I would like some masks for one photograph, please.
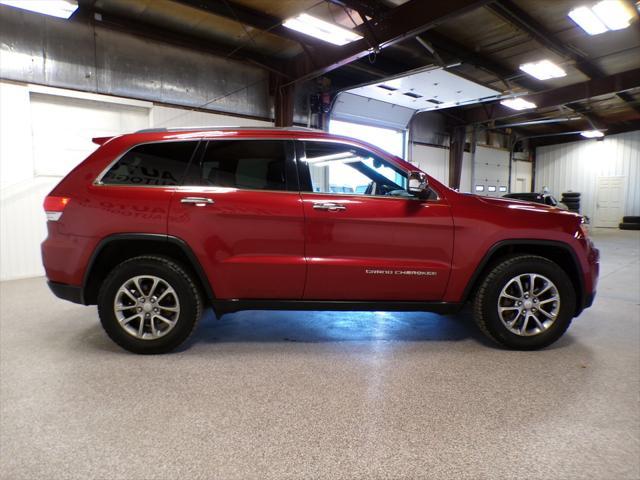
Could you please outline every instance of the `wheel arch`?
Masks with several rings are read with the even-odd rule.
[[[584,307],[585,297],[583,272],[576,254],[572,247],[564,242],[548,240],[523,239],[502,240],[492,246],[482,259],[473,275],[469,281],[463,293],[462,301],[466,302],[475,294],[482,280],[489,271],[506,256],[517,254],[537,255],[551,260],[564,270],[569,277],[576,293],[576,309],[575,316],[579,315]]]
[[[206,297],[211,301],[215,296],[207,277],[198,259],[185,241],[177,237],[160,234],[128,233],[111,235],[102,239],[92,253],[83,278],[82,291],[82,303],[86,305],[96,304],[99,290],[102,283],[110,271],[118,264],[128,259],[141,255],[161,255],[169,257],[181,263],[191,273]]]

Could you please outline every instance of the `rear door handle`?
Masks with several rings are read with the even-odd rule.
[[[346,206],[339,204],[328,202],[326,203],[314,203],[313,208],[317,210],[332,211],[341,211],[346,210]]]
[[[202,207],[216,203],[213,199],[204,197],[185,197],[180,200],[181,203],[186,204],[192,204],[198,207]]]

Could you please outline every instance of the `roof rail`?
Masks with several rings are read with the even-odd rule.
[[[169,132],[192,131],[225,130],[270,130],[293,131],[302,131],[317,132],[322,130],[304,127],[293,126],[291,127],[244,126],[243,126],[196,126],[192,127],[179,127],[171,128],[163,127],[143,129],[135,132],[136,133],[146,133]]]

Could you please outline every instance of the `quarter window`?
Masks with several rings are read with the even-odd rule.
[[[191,141],[189,142],[164,142],[140,145],[130,150],[117,161],[101,179],[101,183],[111,185],[169,186],[179,185],[198,142]]]
[[[263,190],[286,190],[286,157],[285,142],[276,140],[221,140],[210,141],[201,162],[194,166],[194,171],[189,173],[188,183],[198,185]]]

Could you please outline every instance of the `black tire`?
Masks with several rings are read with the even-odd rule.
[[[186,341],[194,330],[201,316],[203,307],[201,294],[193,279],[182,266],[171,259],[159,256],[140,256],[122,262],[112,270],[102,284],[98,296],[98,311],[103,328],[112,340],[120,346],[128,351],[140,354],[158,354],[170,352]],[[127,332],[117,319],[114,304],[120,287],[134,277],[148,275],[153,276],[162,280],[173,289],[179,304],[179,312],[174,315],[175,325],[165,334],[159,338],[147,339],[139,338]],[[159,331],[164,322],[154,322]],[[145,331],[151,326],[146,324],[142,327]],[[145,320],[133,320],[137,322]]]
[[[581,195],[581,193],[577,192],[566,192],[562,194],[563,198],[564,198],[571,199],[569,198],[579,199]]]
[[[474,305],[474,317],[477,324],[484,334],[494,341],[507,348],[521,350],[534,350],[548,346],[560,338],[568,328],[575,314],[576,294],[572,282],[563,269],[553,262],[543,257],[531,255],[519,255],[506,258],[493,266],[482,282],[476,294]],[[529,336],[522,336],[510,331],[501,320],[498,313],[498,304],[501,291],[510,280],[519,275],[524,275],[528,273],[536,273],[546,277],[555,284],[560,298],[560,307],[555,320],[548,328],[540,333]]]
[[[579,208],[580,206],[580,202],[566,201],[561,202],[564,203],[567,207],[572,208]]]
[[[619,224],[619,228],[622,230],[640,230],[640,223],[628,223],[624,222]]]
[[[623,223],[629,223],[636,224],[640,224],[640,216],[624,216],[623,219]]]

